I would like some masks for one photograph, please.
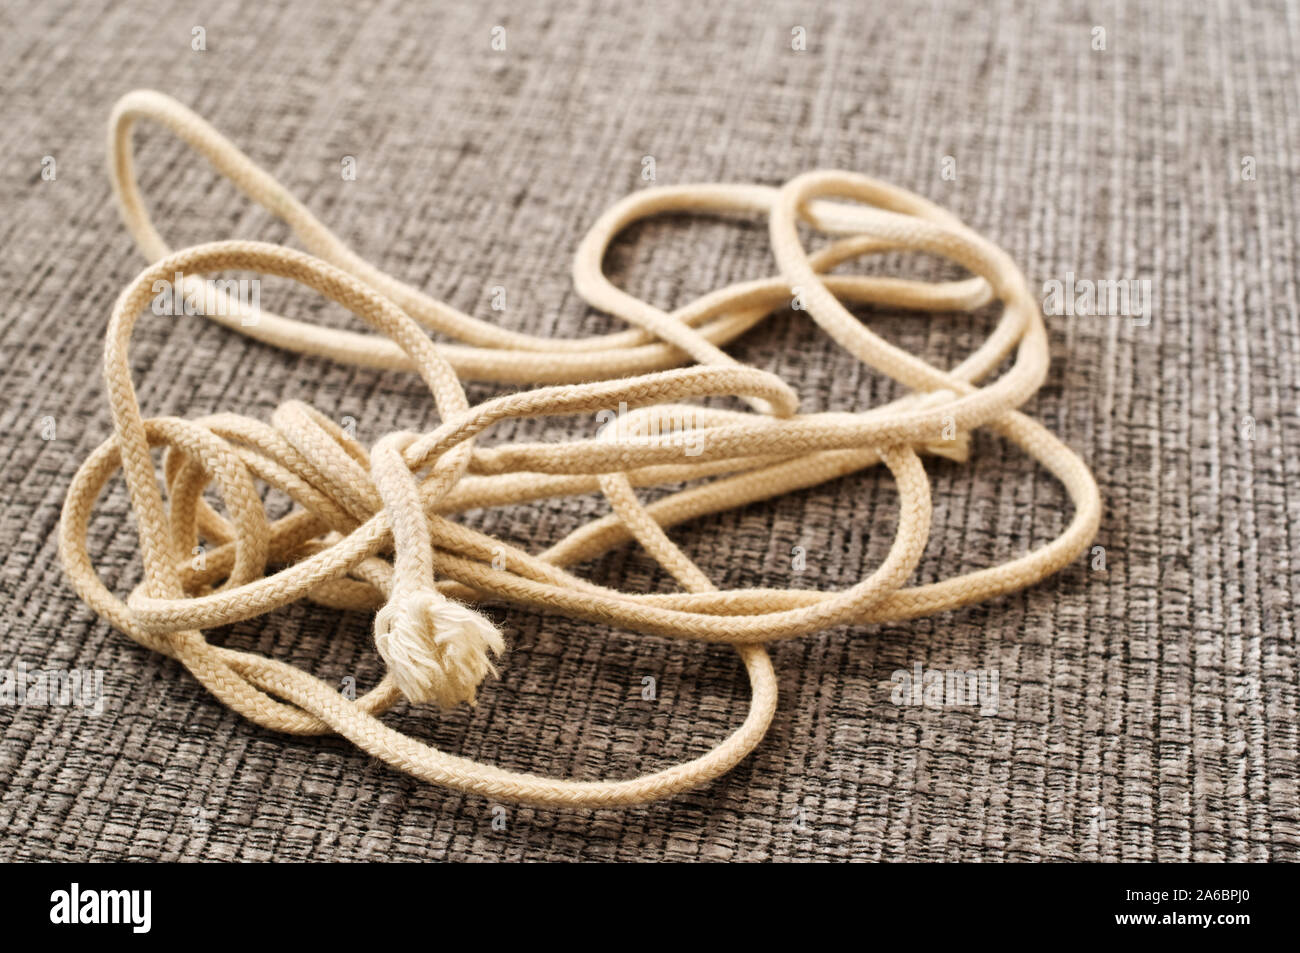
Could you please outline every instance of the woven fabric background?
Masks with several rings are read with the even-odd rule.
[[[1296,592],[1300,589],[1299,283],[1300,7],[1292,3],[710,3],[454,5],[391,0],[116,4],[52,2],[0,10],[0,343],[0,667],[103,670],[104,710],[0,705],[0,859],[1298,860]],[[775,648],[783,701],[768,739],[734,772],[706,788],[640,810],[556,812],[501,806],[416,783],[337,740],[278,737],[225,710],[176,664],[150,653],[96,619],[64,582],[54,542],[61,504],[75,467],[112,431],[100,376],[102,336],[114,296],[145,265],[119,222],[105,169],[105,126],[115,98],[140,85],[167,91],[213,122],[370,261],[471,313],[536,333],[573,337],[621,326],[584,306],[568,282],[571,251],[600,212],[642,182],[642,156],[654,155],[658,183],[783,181],[805,170],[836,166],[888,179],[944,204],[1010,252],[1034,287],[1066,277],[1151,280],[1154,318],[1048,317],[1053,363],[1049,381],[1028,407],[1092,465],[1104,497],[1104,570],[1087,557],[1037,587],[988,604],[902,624],[834,630]],[[748,697],[744,672],[732,653],[501,608],[512,650],[475,711],[395,710],[388,721],[445,749],[519,770],[590,779],[629,776],[702,752],[741,721]],[[361,440],[437,421],[418,380],[284,354],[196,318],[151,318],[135,335],[136,381],[146,414],[196,416],[226,408],[262,417],[291,396],[355,419]],[[874,471],[673,531],[718,585],[846,587],[867,574],[889,548],[897,504],[887,474]],[[1051,539],[1069,516],[1063,490],[1011,448],[981,433],[970,466],[930,460],[936,507],[933,538],[915,580],[924,582],[998,562]],[[773,268],[764,223],[678,217],[632,229],[608,262],[623,286],[663,307]],[[175,247],[228,236],[287,241],[287,229],[247,202],[171,136],[148,124],[136,134],[141,181],[157,223]],[[730,351],[791,381],[809,409],[865,409],[898,393],[788,310],[746,335]],[[368,687],[380,675],[367,617],[301,605],[209,636]],[[923,667],[1000,672],[998,713],[894,705],[892,673]],[[861,309],[874,328],[937,363],[954,364],[994,325],[995,313],[928,316]],[[483,530],[538,549],[607,507],[594,497],[468,515]],[[121,479],[98,507],[90,545],[109,586],[126,594],[142,574]],[[671,584],[642,553],[626,547],[581,570],[632,591]],[[263,303],[341,327],[347,316],[282,283],[266,281]],[[498,440],[595,432],[594,420],[503,427]],[[883,265],[927,278],[955,274],[941,262],[888,259]],[[507,288],[507,311],[490,309],[491,286]],[[339,174],[345,155],[357,158],[355,182]],[[205,28],[207,51],[191,50],[193,27]],[[490,47],[495,25],[506,27],[506,51]],[[791,50],[793,28],[806,30],[807,51]]]

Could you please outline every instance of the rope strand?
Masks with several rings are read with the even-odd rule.
[[[780,187],[715,185],[650,188],[627,197],[601,216],[578,248],[572,277],[587,303],[629,322],[631,330],[584,339],[554,340],[504,330],[458,311],[375,269],[350,250],[277,182],[198,116],[163,94],[137,90],[116,104],[109,130],[110,173],[123,219],[150,264],[122,293],[112,310],[105,350],[105,380],[115,432],[90,455],[71,482],[60,527],[60,552],[71,585],[96,612],[136,641],[180,660],[218,699],[262,726],[295,734],[338,733],[369,753],[425,781],[506,801],[596,808],[645,803],[705,783],[732,768],[761,742],[777,707],[776,677],[764,644],[840,625],[900,620],[955,608],[1031,585],[1073,561],[1094,538],[1102,512],[1097,486],[1085,464],[1050,432],[1017,410],[1045,380],[1049,354],[1042,315],[1009,256],[941,208],[886,183],[846,172],[809,172]],[[396,701],[469,704],[507,647],[499,630],[470,605],[493,598],[649,635],[733,644],[751,681],[751,707],[741,726],[702,757],[627,781],[569,781],[511,772],[439,751],[388,728],[378,717]],[[280,406],[268,424],[228,413],[193,421],[142,417],[130,374],[129,340],[157,285],[184,274],[183,294],[213,320],[274,346],[363,366],[414,370],[425,381],[442,422],[430,432],[385,435],[369,452],[323,413],[296,400]],[[679,523],[812,486],[884,463],[899,489],[899,523],[887,558],[861,581],[843,592],[790,589],[719,590],[665,532]],[[930,487],[920,455],[967,461],[972,431],[982,426],[1015,444],[1060,480],[1074,505],[1074,517],[1057,540],[998,566],[907,589],[930,533]],[[778,276],[726,286],[667,313],[613,286],[602,271],[605,251],[635,221],[673,210],[767,215]],[[311,254],[259,242],[222,241],[172,252],[152,225],[135,179],[131,133],[139,120],[158,122],[180,137],[253,200],[287,222]],[[861,362],[907,387],[908,396],[862,413],[799,413],[796,390],[771,373],[739,364],[721,348],[797,295],[812,321]],[[303,598],[334,608],[375,610],[375,644],[389,671],[378,686],[353,702],[323,681],[283,662],[208,644],[201,630],[255,617]],[[997,299],[1003,307],[1000,322],[982,346],[949,372],[875,336],[845,305],[862,303],[922,311],[972,310]],[[601,492],[612,509],[537,555],[503,543],[449,518],[465,510]],[[138,525],[146,578],[124,602],[101,583],[86,546],[93,503],[118,469],[123,470]],[[248,307],[199,276],[232,269],[289,278],[344,306],[371,327],[371,334],[325,329]],[[635,540],[683,587],[680,593],[629,593],[591,583],[566,568]],[[506,419],[594,413],[610,417],[596,438],[480,449],[474,439]],[[973,275],[952,283],[827,274],[843,262],[891,251],[922,251],[946,257]],[[470,406],[461,383],[465,378],[542,385]],[[257,484],[283,490],[297,506],[288,516],[269,521]],[[757,412],[722,411],[688,402],[717,395],[740,398]],[[800,222],[834,238],[812,255],[800,243]],[[636,490],[688,483],[646,505]],[[209,484],[220,492],[226,516],[203,500]],[[151,452],[165,448],[161,491]],[[200,566],[186,556],[201,544],[210,548]],[[1012,354],[1010,370],[982,384]],[[434,344],[428,330],[458,342]]]

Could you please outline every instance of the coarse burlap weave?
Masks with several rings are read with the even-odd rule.
[[[178,16],[159,9],[42,6],[0,24],[4,77],[4,499],[0,668],[103,670],[103,713],[48,706],[0,706],[0,855],[15,858],[482,858],[1285,859],[1297,856],[1294,514],[1297,322],[1291,172],[1294,9],[1201,13],[1178,4],[1139,10],[832,7],[817,13],[777,6],[520,9],[503,13],[366,5],[275,10],[249,4]],[[1150,280],[1154,315],[1146,318],[1048,315],[1052,376],[1028,408],[1090,463],[1102,489],[1104,566],[1089,558],[1021,594],[933,618],[835,631],[775,647],[783,701],[767,740],[733,772],[707,787],[643,809],[594,813],[495,807],[394,774],[335,740],[273,736],[224,709],[178,668],[98,623],[63,583],[53,541],[60,505],[75,466],[110,430],[99,375],[102,332],[113,298],[142,265],[109,200],[102,122],[120,93],[140,85],[167,90],[227,132],[369,260],[469,312],[530,333],[570,337],[618,328],[577,301],[567,278],[572,249],[601,210],[640,185],[650,155],[658,182],[782,181],[810,167],[847,168],[896,182],[942,203],[1007,250],[1037,289],[1053,278]],[[520,770],[575,777],[631,776],[711,745],[744,710],[745,673],[726,649],[637,637],[553,616],[501,609],[511,655],[475,710],[398,709],[391,722],[439,747]],[[132,358],[142,401],[153,412],[188,416],[234,408],[261,418],[290,396],[356,422],[359,440],[437,419],[417,379],[287,355],[191,317],[142,323]],[[898,510],[889,478],[875,471],[674,531],[717,585],[846,588],[884,557]],[[1068,508],[1061,489],[1015,451],[979,432],[969,466],[930,461],[935,527],[915,583],[993,564],[1053,538]],[[641,225],[615,248],[610,268],[634,293],[663,305],[772,269],[764,226],[692,219]],[[136,146],[153,213],[176,246],[232,235],[283,240],[286,234],[167,136],[144,133]],[[806,409],[861,410],[897,395],[800,318],[785,312],[728,349],[796,385]],[[365,616],[298,606],[214,633],[216,640],[368,686],[380,672]],[[956,364],[991,329],[994,314],[931,317],[861,310],[874,329],[941,366]],[[894,704],[894,676],[915,668],[999,672],[997,712]],[[483,514],[477,528],[537,548],[606,505],[595,498]],[[141,573],[124,491],[118,482],[91,525],[91,550],[119,593]],[[629,548],[584,569],[624,590],[669,590],[669,579]],[[343,326],[338,309],[268,280],[273,308]],[[499,441],[556,437],[568,423],[512,422]],[[951,277],[948,267],[900,258],[918,277]],[[495,25],[506,27],[507,50],[491,49]],[[356,157],[356,180],[340,176],[342,157]],[[506,289],[506,311],[491,310],[494,286]],[[193,27],[203,26],[207,50],[192,51]],[[472,402],[498,391],[474,384]]]

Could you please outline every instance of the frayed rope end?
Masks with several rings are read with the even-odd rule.
[[[375,617],[375,644],[401,693],[412,703],[435,702],[447,709],[465,701],[474,705],[477,687],[490,674],[495,677],[497,672],[489,656],[504,653],[505,643],[500,631],[482,615],[435,592],[422,590],[385,605]]]

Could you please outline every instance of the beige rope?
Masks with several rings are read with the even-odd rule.
[[[811,172],[780,187],[713,185],[645,189],[619,202],[597,221],[578,249],[573,280],[589,304],[628,321],[632,330],[579,340],[553,340],[507,331],[470,317],[378,271],[348,249],[275,181],[197,115],[162,94],[138,90],[119,101],[110,124],[110,166],[124,221],[151,264],[117,298],[107,333],[104,374],[116,432],[88,457],[69,488],[60,530],[62,560],[73,587],[101,616],[142,644],[178,659],[223,702],[262,726],[299,734],[335,732],[416,778],[501,800],[554,805],[617,806],[663,798],[721,775],[755,748],[771,723],[777,700],[776,677],[763,644],[840,625],[899,620],[954,608],[1033,584],[1074,560],[1095,536],[1101,514],[1098,487],[1081,459],[1018,409],[1044,381],[1049,357],[1042,317],[1017,267],[1004,253],[936,205],[884,183],[846,172]],[[506,646],[495,626],[469,606],[490,597],[651,635],[734,644],[747,671],[753,692],[748,716],[735,732],[699,758],[630,780],[579,783],[511,772],[444,753],[390,729],[377,716],[397,701],[469,704]],[[443,423],[428,433],[390,433],[368,452],[324,414],[295,400],[282,405],[267,424],[229,413],[196,420],[142,417],[130,374],[129,339],[157,284],[179,274],[208,317],[269,344],[360,365],[414,370],[425,381]],[[719,591],[665,531],[682,522],[827,481],[881,463],[893,474],[900,498],[896,538],[885,560],[859,584],[841,592],[760,589]],[[1010,562],[924,586],[904,588],[930,536],[930,488],[919,453],[965,461],[976,427],[986,427],[1024,449],[1061,481],[1076,508],[1059,538]],[[628,224],[664,211],[766,213],[779,275],[715,290],[669,314],[612,286],[602,271],[605,250]],[[151,224],[134,176],[130,132],[140,118],[160,122],[198,151],[248,196],[287,222],[312,255],[262,242],[224,241],[172,252]],[[861,362],[908,387],[909,396],[864,413],[799,413],[796,391],[775,375],[736,363],[721,347],[797,296],[815,323]],[[336,608],[377,610],[374,642],[389,671],[379,685],[355,701],[293,665],[208,644],[201,630],[257,616],[303,598]],[[845,301],[921,310],[971,310],[998,299],[1002,318],[984,345],[947,373],[879,338],[846,309]],[[466,510],[600,491],[613,509],[538,555],[503,543],[448,518]],[[103,586],[86,547],[93,504],[119,467],[125,476],[139,528],[146,580],[125,602]],[[247,308],[198,277],[232,269],[289,278],[348,308],[378,335],[332,330]],[[628,593],[596,585],[565,570],[634,539],[680,583],[683,593]],[[473,440],[504,419],[609,412],[623,404],[631,410],[591,439],[478,448]],[[844,261],[893,250],[929,251],[963,265],[974,277],[945,283],[827,274]],[[549,385],[469,405],[461,379]],[[298,505],[289,516],[269,522],[257,483],[283,490]],[[688,402],[717,395],[741,397],[759,413],[719,410]],[[800,243],[799,222],[835,238],[811,256]],[[645,506],[637,487],[688,484]],[[221,494],[224,516],[202,498],[209,484]],[[162,493],[151,454],[164,447]],[[201,543],[210,550],[198,566],[189,557]],[[981,385],[1013,353],[1010,370]],[[462,343],[433,343],[427,329]]]

